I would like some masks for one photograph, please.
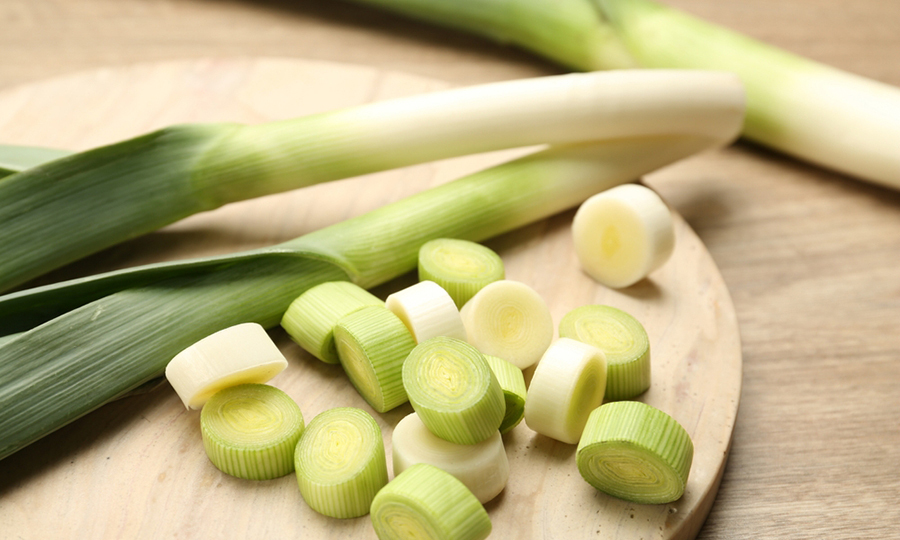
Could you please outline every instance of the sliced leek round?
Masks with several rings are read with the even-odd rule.
[[[504,434],[510,431],[518,425],[524,417],[524,412],[527,390],[522,371],[514,365],[500,358],[489,355],[484,355],[485,359],[496,377],[504,394],[505,404],[505,414],[499,429],[500,433]]]
[[[590,305],[577,308],[564,316],[560,323],[559,336],[570,338],[595,346],[604,352],[607,362],[607,375],[606,392],[604,398],[608,401],[631,399],[647,390],[651,382],[651,360],[649,338],[642,324],[627,313],[614,307],[601,305]]]
[[[485,285],[503,279],[505,275],[504,266],[500,257],[492,250],[478,243],[457,239],[442,238],[427,242],[420,248],[418,262],[418,273],[420,281],[431,280],[444,288],[454,300],[459,309]]]
[[[490,437],[497,431],[504,417],[505,409],[504,396],[498,381],[481,353],[468,343],[453,338],[437,337],[417,345],[410,353],[403,365],[402,378],[410,402],[422,421],[434,435],[457,444],[476,444]]]
[[[481,503],[485,503],[498,495],[506,485],[509,475],[509,465],[502,439],[499,431],[495,431],[493,435],[481,442],[473,445],[461,445],[449,442],[432,434],[415,413],[410,413],[399,422],[392,433],[392,457],[394,474],[398,475],[416,463],[428,463],[448,472],[462,482],[478,499]]]
[[[334,337],[340,361],[352,384],[363,398],[377,411],[383,413],[408,401],[402,378],[404,360],[417,343],[401,320],[384,306],[366,306],[342,318],[334,328]]]
[[[624,184],[600,193],[590,198],[580,206],[573,220],[572,228],[575,251],[584,271],[598,282],[612,288],[624,288],[638,282],[665,263],[673,252],[675,240],[672,215],[664,201],[653,190],[637,184]]]
[[[311,508],[324,515],[337,518],[352,518],[368,514],[374,496],[388,481],[385,453],[381,430],[370,414],[358,408],[334,408],[321,413],[312,420],[297,444],[294,459],[298,484],[302,497]]]
[[[567,338],[561,338],[550,346],[535,369],[528,391],[525,406],[525,421],[529,428],[541,434],[569,444],[577,444],[590,413],[603,402],[606,382],[606,362],[602,351],[592,346]]]
[[[287,361],[261,325],[254,323],[243,323],[215,332],[178,353],[168,364],[165,371],[166,377],[187,408],[198,409],[215,393],[227,387],[248,383],[265,383],[287,367]]]
[[[304,429],[304,422],[299,406],[284,392],[272,386],[261,384],[243,384],[221,390],[205,403],[201,412],[201,431],[204,447],[211,462],[219,469],[229,475],[252,480],[266,480],[284,476],[294,470],[294,449]]]
[[[586,481],[597,489],[615,497],[642,504],[660,504],[675,501],[681,497],[686,487],[693,456],[693,445],[687,432],[678,422],[662,411],[640,402],[624,401],[604,404],[592,412],[578,446],[576,456],[579,472]]]
[[[364,289],[348,281],[325,282],[312,287],[293,301],[283,316],[281,325],[296,343],[315,357],[327,363],[335,364],[339,362],[333,336],[333,328],[342,317],[366,306],[383,306],[384,302]]]
[[[386,300],[386,307],[401,319],[415,339],[418,344],[436,336],[445,336],[463,340],[467,339],[465,330],[457,307],[450,295],[439,285],[432,281],[423,281],[388,296]]]
[[[518,281],[500,280],[485,286],[462,308],[461,314],[468,336],[468,341],[485,354],[503,358],[521,369],[528,368],[539,360],[553,339],[554,329],[551,314],[545,302],[533,289]]]
[[[419,463],[410,467],[398,475],[376,495],[371,507],[371,520],[379,540],[414,540],[425,539],[448,540],[482,540],[490,534],[492,527],[489,516],[482,505],[463,483],[447,472],[426,463]]]

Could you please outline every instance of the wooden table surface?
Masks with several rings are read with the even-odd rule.
[[[647,179],[692,225],[716,261],[733,298],[741,328],[744,360],[743,394],[730,457],[717,499],[699,538],[897,538],[900,507],[900,193],[872,186],[741,143],[697,164],[689,162]],[[203,57],[276,56],[332,60],[399,70],[465,84],[558,73],[559,68],[530,55],[479,39],[332,0],[0,0],[0,89],[86,69],[152,61]],[[669,4],[801,54],[900,87],[900,2],[887,0],[665,0]],[[16,538],[13,531],[0,531],[0,538]]]

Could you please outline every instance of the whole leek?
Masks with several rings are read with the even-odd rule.
[[[900,190],[900,152],[896,151],[900,133],[900,89],[818,63],[765,44],[649,0],[353,0],[360,3],[371,4],[442,25],[481,34],[501,42],[515,44],[576,70],[595,70],[634,67],[712,69],[737,73],[749,91],[744,137],[793,156],[865,180]]]
[[[728,103],[742,108],[742,100],[734,100],[737,81],[729,74],[648,72],[568,75],[490,84],[419,95],[289,120],[256,125],[220,124],[194,124],[174,126],[118,143],[57,159],[3,178],[0,184],[0,292],[71,261],[201,211],[213,209],[227,203],[309,185],[438,159],[499,149],[544,144],[570,144],[616,137],[670,134],[721,135],[720,109]],[[711,105],[697,96],[716,101]]]

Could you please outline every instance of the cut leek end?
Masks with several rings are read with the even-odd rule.
[[[460,308],[485,285],[503,279],[505,274],[503,261],[495,252],[480,244],[464,240],[444,238],[427,242],[419,249],[418,272],[420,281],[430,280],[436,283],[446,290]]]
[[[538,361],[551,343],[554,332],[552,317],[546,304],[537,292],[519,281],[501,280],[485,286],[462,308],[461,314],[470,342],[485,354],[503,358],[521,369],[529,367]]]
[[[292,339],[306,351],[326,363],[335,364],[339,363],[333,332],[334,327],[341,318],[365,306],[383,306],[384,302],[364,289],[348,281],[336,281],[321,284],[311,288],[292,302],[282,317],[281,325]]]
[[[524,419],[524,409],[527,391],[523,373],[519,368],[507,361],[494,356],[484,355],[485,359],[499,382],[504,394],[505,404],[505,414],[499,429],[501,434],[506,434],[518,425]]]
[[[693,445],[687,432],[677,421],[661,411],[643,403],[630,401],[607,403],[592,412],[577,449],[576,460],[580,474],[593,487],[615,497],[642,504],[660,504],[676,501],[684,493],[693,456]]]
[[[451,443],[432,434],[415,412],[403,418],[397,425],[392,434],[392,457],[394,474],[398,475],[417,463],[429,463],[451,474],[463,483],[483,504],[496,497],[504,488],[509,478],[509,465],[500,433],[496,431],[492,436],[474,445],[462,445]]]
[[[261,384],[245,384],[224,389],[216,394],[204,405],[201,414],[201,431],[205,450],[211,462],[219,469],[229,475],[252,480],[268,480],[286,475],[294,470],[293,452],[304,428],[304,422],[299,406],[284,392],[274,387]]]
[[[589,305],[577,308],[565,315],[560,323],[558,335],[593,345],[603,351],[606,357],[608,366],[605,399],[609,401],[631,399],[647,390],[651,382],[651,360],[649,339],[645,329],[634,317],[623,311],[610,306]]]
[[[479,501],[459,480],[439,468],[423,463],[412,466],[397,476],[375,496],[371,508],[372,523],[379,540],[410,540],[428,538],[462,540],[482,540],[490,534],[492,528],[489,516]]]
[[[363,398],[378,412],[386,412],[408,401],[402,378],[404,360],[417,344],[404,324],[390,310],[382,306],[366,306],[342,318],[334,329],[334,335],[340,361],[352,384]]]
[[[578,443],[591,412],[603,402],[606,383],[606,362],[602,351],[590,345],[566,338],[559,338],[545,353],[534,372],[525,403],[525,421],[529,428],[541,434],[568,444]]]
[[[210,335],[178,353],[168,364],[165,371],[166,377],[187,408],[198,409],[216,393],[223,389],[241,384],[267,382],[287,367],[287,360],[268,335],[263,327],[256,323],[244,323],[227,328]]]
[[[505,403],[503,393],[498,381],[481,353],[468,343],[453,338],[435,337],[415,347],[403,363],[402,374],[403,383],[410,401],[423,423],[437,436],[457,444],[475,444],[486,439],[497,431],[505,415]]]
[[[386,307],[394,313],[407,327],[417,343],[439,336],[451,337],[465,341],[467,337],[465,329],[456,304],[447,291],[433,281],[422,281],[416,284],[388,296],[385,303]]]
[[[625,184],[600,193],[585,201],[579,208],[573,220],[572,229],[576,253],[584,271],[598,282],[612,288],[623,288],[635,284],[665,263],[673,252],[675,239],[672,216],[667,206],[657,194],[648,188],[637,184]]]
[[[385,451],[380,428],[370,414],[360,409],[352,408],[336,408],[321,413],[311,421],[296,447],[294,461],[300,492],[307,504],[316,511],[326,516],[338,518],[352,518],[367,514],[376,493],[388,483]]]

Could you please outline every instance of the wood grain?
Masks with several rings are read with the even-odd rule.
[[[698,538],[706,539],[783,538],[893,538],[898,534],[900,482],[900,337],[900,194],[817,169],[744,143],[723,152],[677,165],[646,179],[683,215],[714,258],[731,292],[740,324],[744,365],[742,400],[730,457],[715,504]],[[182,58],[252,56],[287,56],[353,63],[438,78],[460,85],[561,72],[560,68],[515,49],[339,1],[317,0],[3,0],[0,4],[0,89],[87,69]],[[778,46],[852,72],[900,86],[900,1],[886,0],[662,0],[667,3]],[[172,257],[188,252],[193,232],[183,231],[145,240]],[[129,248],[104,254],[104,264],[128,263]],[[240,236],[247,245],[261,241],[255,235],[231,229],[229,239]],[[0,538],[17,538],[0,525]],[[67,268],[69,273],[91,268]]]
[[[693,539],[712,505],[725,463],[740,397],[741,353],[736,319],[728,292],[705,248],[683,220],[677,220],[677,248],[672,260],[648,280],[618,292],[597,285],[579,270],[569,232],[571,211],[491,242],[505,260],[508,278],[531,284],[548,302],[555,321],[577,306],[593,303],[613,304],[635,315],[647,327],[653,352],[652,387],[640,399],[669,413],[687,428],[695,444],[695,456],[685,496],[670,505],[635,505],[598,493],[578,476],[573,447],[539,436],[522,424],[505,437],[512,474],[506,491],[488,505],[498,538],[628,538]],[[320,517],[303,503],[292,476],[269,482],[249,482],[223,475],[207,461],[199,435],[197,412],[186,412],[168,385],[158,391],[110,404],[2,462],[0,526],[25,537],[64,538],[74,529],[86,538],[158,538],[185,534],[193,538],[219,538],[235,534],[243,538],[304,534],[319,538],[374,538],[368,518],[339,521]],[[29,85],[0,94],[0,142],[48,145],[76,149],[94,146],[176,122],[226,120],[259,122],[447,87],[447,83],[373,68],[292,60],[262,59],[157,63],[123,69],[105,69]],[[190,219],[81,263],[83,272],[168,258],[247,248],[285,240],[506,158],[507,152],[440,162],[231,205]],[[407,405],[383,415],[375,414],[347,383],[339,366],[323,365],[275,332],[292,366],[273,382],[297,400],[307,419],[332,406],[359,406],[374,413],[383,429],[389,452],[391,428],[412,409]],[[409,281],[410,276],[379,289],[384,295]]]

